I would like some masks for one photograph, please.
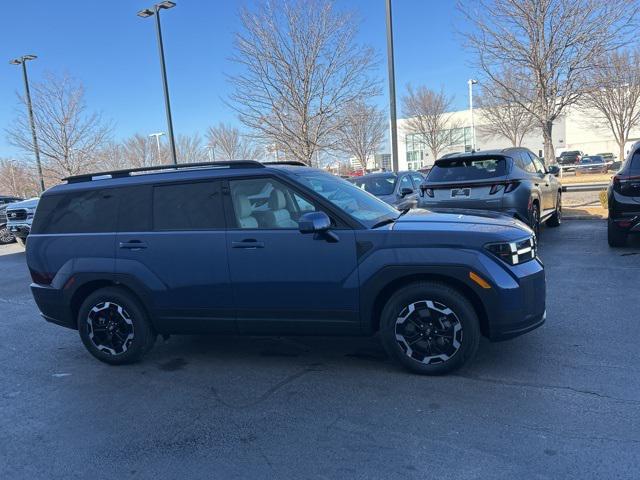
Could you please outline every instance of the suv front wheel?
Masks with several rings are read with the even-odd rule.
[[[87,297],[79,310],[78,319],[78,328],[81,339],[86,348],[95,358],[109,364],[116,365],[136,362],[151,349],[155,341],[156,336],[148,320],[146,313],[136,298],[123,289],[114,287],[107,287],[96,291]]]
[[[381,340],[389,356],[406,368],[416,373],[430,375],[438,375],[447,373],[462,366],[465,362],[474,356],[478,348],[480,333],[478,318],[472,304],[459,292],[445,284],[437,282],[417,282],[401,288],[392,295],[382,311],[380,331]]]

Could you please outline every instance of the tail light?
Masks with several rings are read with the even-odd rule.
[[[504,189],[504,193],[508,193],[514,190],[515,190],[520,183],[516,181],[512,181],[514,182],[501,183],[492,185],[489,194],[493,195],[499,192]]]

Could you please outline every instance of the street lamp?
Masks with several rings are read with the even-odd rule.
[[[475,127],[473,109],[473,86],[479,82],[474,79],[469,79],[467,83],[469,88],[469,106],[471,119],[472,147],[472,151],[476,151],[476,142]]]
[[[396,104],[395,78],[394,57],[392,14],[392,7],[391,0],[386,0],[386,22],[387,44],[388,73],[389,77],[389,90],[391,138],[391,146],[392,168],[395,173],[399,170],[398,148],[397,139]]]
[[[156,132],[158,133],[153,133],[148,136],[151,137],[155,137],[157,146],[157,151],[158,161],[159,165],[161,162],[161,158],[160,137],[166,134],[163,132]]]
[[[37,56],[31,54],[29,55],[25,55],[12,60],[9,63],[13,65],[21,65],[22,67],[28,111],[31,129],[33,145],[40,187],[40,191],[44,192],[45,189],[39,150],[33,113],[31,97],[26,66],[26,62],[37,58]]]
[[[155,15],[158,46],[160,59],[161,69],[165,102],[165,106],[167,119],[168,135],[172,159],[174,164],[177,165],[176,151],[174,137],[168,86],[166,71],[165,61],[160,19],[160,10],[173,8],[176,4],[171,1],[165,1],[156,4],[149,8],[140,11],[136,14],[142,18],[146,18]]]

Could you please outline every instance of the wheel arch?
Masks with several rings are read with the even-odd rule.
[[[374,333],[378,331],[380,326],[380,315],[385,305],[391,296],[401,288],[412,283],[423,281],[434,281],[442,283],[451,287],[458,291],[470,301],[478,317],[480,325],[480,329],[483,336],[489,336],[489,319],[487,309],[484,303],[474,289],[459,278],[440,272],[432,271],[430,272],[423,272],[406,274],[395,277],[387,282],[377,291],[364,319],[365,323],[365,328],[370,333]]]

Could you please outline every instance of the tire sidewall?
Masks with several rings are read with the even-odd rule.
[[[15,242],[15,236],[11,234],[6,226],[2,227],[0,227],[0,245],[6,245]],[[5,232],[8,236],[9,240],[3,240],[2,237],[3,236]]]
[[[439,375],[447,373],[458,368],[475,355],[479,343],[480,331],[478,319],[474,309],[470,302],[461,294],[454,289],[446,285],[438,283],[425,283],[421,282],[404,287],[394,293],[385,306],[382,312],[380,322],[380,335],[382,343],[389,356],[410,370],[416,373],[432,375]],[[443,304],[450,308],[456,315],[462,326],[462,340],[460,349],[446,362],[428,365],[423,364],[407,356],[398,343],[395,337],[395,329],[396,321],[400,313],[407,305],[422,300],[432,300]]]
[[[97,359],[106,363],[116,365],[137,362],[148,351],[155,338],[144,310],[139,302],[130,294],[122,289],[109,287],[97,291],[88,296],[82,304],[78,312],[77,324],[79,333],[82,341],[87,350]],[[86,320],[91,309],[102,302],[113,302],[124,308],[128,313],[133,325],[134,338],[127,351],[119,355],[113,355],[100,351],[92,342],[88,334],[88,326]]]

